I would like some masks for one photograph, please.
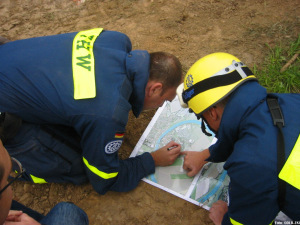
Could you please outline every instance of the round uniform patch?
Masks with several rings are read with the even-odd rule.
[[[122,141],[120,140],[115,140],[117,141],[112,141],[108,143],[105,147],[105,151],[107,154],[111,154],[117,151],[120,147],[122,143]]]

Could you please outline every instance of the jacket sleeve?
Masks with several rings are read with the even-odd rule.
[[[83,149],[83,160],[88,178],[96,191],[100,194],[104,194],[110,190],[121,192],[128,191],[134,189],[142,178],[154,172],[155,170],[155,165],[152,156],[148,153],[133,158],[129,158],[125,160],[120,160],[118,156],[118,151],[122,143],[122,139],[116,135],[116,132],[124,131],[124,127],[116,124],[107,119],[107,120],[80,123],[76,124],[83,128],[81,131],[81,145]]]

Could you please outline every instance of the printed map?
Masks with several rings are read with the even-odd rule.
[[[165,167],[156,167],[156,172],[143,179],[144,181],[171,193],[188,201],[201,206],[208,210],[215,201],[219,200],[228,201],[228,190],[229,178],[225,170],[223,170],[223,163],[207,163],[199,173],[193,178],[188,177],[182,166],[185,159],[181,155],[171,166]],[[131,157],[147,152],[152,152],[164,146],[172,140],[182,145],[182,151],[201,151],[210,146],[212,142],[217,140],[213,137],[209,137],[204,134],[201,129],[201,120],[197,120],[194,114],[189,113],[188,109],[182,109],[177,98],[171,102],[167,102],[160,108],[159,108],[140,139],[131,155]]]

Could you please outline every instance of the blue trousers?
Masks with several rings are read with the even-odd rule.
[[[20,210],[27,214],[39,222],[44,225],[88,225],[89,223],[88,218],[85,212],[80,208],[72,203],[67,202],[63,202],[59,203],[53,208],[51,210],[46,216],[44,216],[33,210],[13,200],[11,209],[14,210]]]
[[[27,123],[23,121],[23,123],[18,132],[13,138],[7,140],[4,145],[11,156],[19,160],[26,171],[24,175],[21,179],[34,182],[35,177],[44,179],[46,182],[65,183],[82,184],[88,182],[88,180],[83,163],[80,144],[80,138],[72,128],[58,125],[42,125]]]

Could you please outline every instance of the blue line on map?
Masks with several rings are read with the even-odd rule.
[[[161,135],[157,141],[155,146],[155,150],[157,150],[159,147],[159,143],[160,143],[162,138],[168,134],[170,132],[176,128],[180,126],[185,124],[192,123],[197,124],[201,126],[202,122],[201,120],[185,120],[187,121],[182,121],[172,126],[168,129]],[[149,179],[154,182],[157,183],[158,183],[156,179],[154,174],[150,174],[148,179]],[[213,134],[214,136],[213,131],[212,133],[208,127],[206,127],[207,131]]]
[[[161,139],[174,129],[180,126],[188,123],[192,123],[196,124],[201,125],[201,119],[200,121],[196,120],[185,120],[187,121],[182,121],[174,125],[168,129],[161,135],[157,141],[155,146],[155,150],[157,150],[159,148],[159,144],[161,141]],[[149,179],[154,182],[157,183],[158,183],[156,179],[154,174],[150,174],[152,175],[149,175]]]
[[[152,175],[149,175],[149,179],[154,182],[157,183],[159,182],[157,181],[154,174],[150,174]]]
[[[160,143],[162,138],[168,134],[170,132],[176,128],[180,126],[185,124],[192,123],[196,124],[201,125],[201,119],[200,121],[196,120],[185,120],[187,121],[182,121],[174,125],[168,129],[161,135],[157,141],[155,146],[155,150],[157,150],[159,147],[159,143]],[[149,174],[149,179],[154,182],[158,183],[154,175],[155,174],[151,174],[150,176]]]
[[[198,202],[204,203],[206,201],[212,196],[215,195],[215,194],[218,190],[222,184],[225,178],[226,178],[227,172],[224,170],[221,175],[220,178],[217,183],[215,187],[207,194],[199,199]]]
[[[162,138],[166,135],[171,131],[176,128],[180,126],[188,123],[192,123],[196,124],[201,125],[201,121],[195,120],[185,120],[187,121],[183,121],[178,123],[174,125],[168,129],[161,135],[156,143],[155,148],[156,151],[159,147],[159,144]]]

